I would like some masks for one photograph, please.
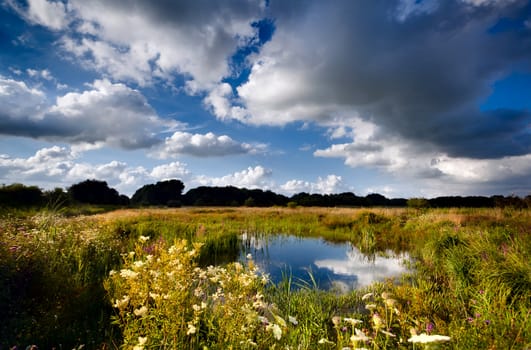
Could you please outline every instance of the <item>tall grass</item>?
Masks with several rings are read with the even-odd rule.
[[[436,346],[451,349],[525,349],[531,347],[531,211],[504,209],[432,209],[420,211],[408,209],[254,208],[224,209],[209,208],[183,209],[123,210],[87,217],[64,217],[49,213],[11,213],[0,218],[0,311],[0,348],[36,344],[43,348],[133,348],[137,350],[150,348],[217,349],[277,348],[290,349],[410,349],[430,345],[419,342],[441,340]],[[265,284],[250,259],[247,264],[233,263],[238,254],[239,236],[244,233],[265,235],[283,233],[351,242],[368,255],[383,250],[408,251],[414,269],[400,278],[345,294],[317,289],[311,282],[295,281],[288,275],[279,285]]]

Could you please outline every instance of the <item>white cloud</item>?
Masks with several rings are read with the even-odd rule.
[[[29,69],[29,68],[25,70],[29,76],[35,78],[41,78],[47,80],[53,80],[54,78],[51,74],[51,72],[47,69],[39,70],[33,69]]]
[[[97,80],[86,90],[82,92],[70,92],[58,97],[54,105],[48,105],[43,92],[37,89],[30,88],[23,82],[0,78],[0,133],[4,134],[46,139],[51,141],[58,140],[64,141],[74,144],[85,145],[90,144],[100,146],[105,145],[127,149],[142,148],[150,147],[162,141],[158,134],[172,129],[179,125],[176,121],[160,119],[141,93],[122,84],[116,84],[106,80]]]
[[[164,144],[159,147],[152,153],[159,158],[169,158],[184,154],[199,157],[205,157],[222,156],[257,152],[257,151],[265,146],[255,146],[245,143],[239,143],[226,135],[222,135],[218,136],[210,132],[206,134],[193,134],[185,132],[177,131],[170,137],[166,138]]]
[[[154,167],[150,174],[151,177],[160,181],[165,180],[177,178],[179,179],[188,178],[191,174],[189,170],[187,169],[187,165],[183,163],[179,162],[171,162],[171,163],[158,166]]]
[[[38,89],[29,87],[23,82],[5,78],[0,75],[0,133],[6,128],[10,120],[17,120],[21,119],[36,120],[40,118],[46,107],[46,98],[44,93]]]
[[[270,179],[272,171],[261,166],[257,166],[253,167],[249,167],[241,171],[220,177],[210,177],[202,175],[193,177],[193,186],[233,186],[243,188],[256,188],[267,189],[271,188],[272,183]]]
[[[318,177],[317,182],[312,182],[301,180],[294,179],[287,182],[280,186],[280,191],[287,194],[291,195],[302,192],[313,193],[327,194],[336,193],[347,191],[347,189],[343,182],[342,177],[334,174],[330,174],[324,178]]]
[[[66,7],[64,3],[60,1],[34,0],[28,0],[27,20],[37,24],[42,25],[54,30],[59,30],[64,29],[68,25],[69,21],[67,16]]]
[[[131,79],[141,84],[150,83],[153,76],[169,80],[177,73],[186,76],[190,86],[194,86],[199,90],[210,89],[222,79],[230,74],[228,60],[238,47],[252,39],[256,34],[256,30],[251,25],[263,12],[262,0],[239,0],[228,2],[195,1],[174,3],[137,1],[127,2],[85,1],[69,1],[69,7],[75,15],[78,22],[76,29],[82,39],[63,38],[63,48],[82,60],[92,68],[108,74],[117,79]],[[131,28],[143,28],[140,30],[131,30]]]
[[[412,0],[400,0],[397,6],[396,11],[396,16],[399,21],[405,21],[409,16],[428,14],[434,12],[438,8],[439,4],[439,0],[426,0],[422,1]]]

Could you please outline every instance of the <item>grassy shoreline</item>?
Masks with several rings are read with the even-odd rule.
[[[497,209],[299,208],[223,208],[140,209],[120,210],[94,215],[67,218],[41,212],[27,217],[2,217],[0,259],[0,305],[5,312],[0,321],[0,349],[36,344],[43,348],[84,346],[88,348],[146,348],[278,348],[309,349],[374,348],[421,348],[422,344],[409,342],[413,332],[450,336],[450,341],[437,343],[439,347],[453,349],[524,349],[531,345],[531,210]],[[331,241],[350,241],[367,255],[390,249],[396,252],[409,251],[416,272],[404,276],[398,281],[376,284],[366,289],[342,295],[306,288],[294,291],[287,280],[279,285],[264,284],[253,275],[252,259],[247,266],[227,265],[221,270],[208,270],[205,263],[197,264],[214,254],[228,254],[229,261],[238,247],[238,237],[242,232],[265,234],[289,234],[324,238]],[[124,269],[139,274],[134,280],[115,272]],[[221,280],[224,285],[222,303],[216,297]],[[156,273],[174,276],[171,280],[157,280]],[[129,306],[115,307],[126,295]],[[187,287],[177,293],[174,280]],[[156,299],[153,295],[168,294],[168,299]],[[169,253],[171,246],[178,247],[179,254]],[[194,257],[181,262],[182,256]],[[367,292],[373,295],[362,300]]]

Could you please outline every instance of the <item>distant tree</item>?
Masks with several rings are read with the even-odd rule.
[[[380,194],[374,193],[370,194],[369,194],[365,197],[367,201],[367,205],[372,206],[384,206],[388,205],[388,199],[384,196]]]
[[[3,185],[0,189],[0,206],[17,207],[25,207],[38,206],[42,204],[43,200],[43,193],[38,187],[34,186],[26,186],[19,183],[15,183],[10,185]]]
[[[181,206],[182,200],[182,192],[184,188],[184,184],[181,180],[173,179],[171,180],[161,181],[154,184],[145,185],[135,192],[131,199],[131,204],[136,205],[149,205],[178,207]]]
[[[72,200],[79,203],[98,204],[122,205],[124,200],[115,189],[109,187],[105,181],[91,180],[86,180],[84,181],[73,185],[68,189],[68,193]]]
[[[430,205],[429,201],[427,199],[423,198],[411,198],[407,200],[407,206],[411,208],[417,209],[421,209],[428,208]]]
[[[57,208],[65,206],[69,204],[69,199],[70,199],[67,192],[65,192],[63,188],[61,188],[57,187],[52,190],[45,191],[43,195],[44,195],[44,201],[45,205],[50,207],[53,208]]]
[[[244,202],[244,206],[251,207],[255,207],[256,205],[256,200],[252,197],[248,197]]]

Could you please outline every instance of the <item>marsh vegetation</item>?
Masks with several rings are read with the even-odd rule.
[[[261,349],[265,348],[300,349],[409,349],[430,346],[451,349],[525,349],[531,345],[531,211],[527,209],[395,209],[279,208],[200,208],[118,210],[98,215],[65,217],[52,212],[7,212],[2,215],[0,230],[0,349],[36,344],[42,349],[83,347],[91,349],[110,348],[159,349]],[[317,288],[310,278],[306,283],[287,277],[276,284],[261,274],[252,255],[239,260],[242,233],[263,235],[284,234],[302,237],[317,237],[332,242],[349,242],[368,257],[384,252],[409,255],[409,273],[343,293]]]

